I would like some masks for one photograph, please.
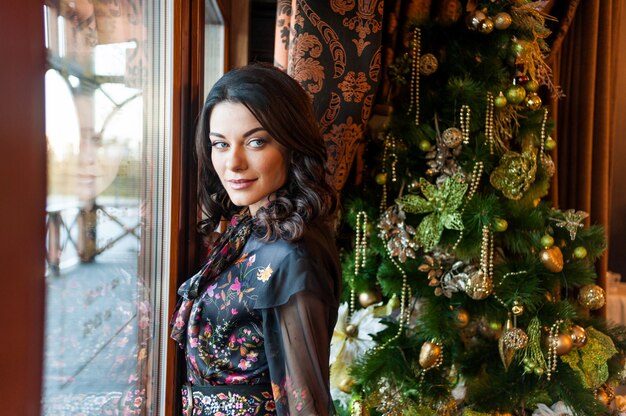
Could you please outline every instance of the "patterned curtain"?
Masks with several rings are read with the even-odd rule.
[[[284,69],[302,85],[312,98],[329,157],[329,179],[338,192],[343,188],[359,146],[363,141],[364,132],[370,117],[381,76],[381,44],[384,0],[331,0],[327,2],[308,0],[278,0],[278,6],[275,49],[275,64]]]

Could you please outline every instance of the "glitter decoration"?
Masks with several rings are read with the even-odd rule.
[[[590,215],[582,210],[577,211],[573,209],[569,209],[563,212],[555,209],[555,216],[550,219],[556,222],[555,226],[567,229],[569,232],[572,242],[576,237],[578,229],[583,227],[582,221]]]

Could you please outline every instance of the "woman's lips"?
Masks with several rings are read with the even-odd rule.
[[[249,187],[254,183],[256,179],[240,179],[236,180],[229,180],[228,183],[229,183],[231,188],[235,190],[241,190]]]

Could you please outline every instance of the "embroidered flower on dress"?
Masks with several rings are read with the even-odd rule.
[[[273,272],[272,267],[271,269],[270,264],[268,264],[268,266],[264,268],[261,268],[257,273],[257,279],[263,282],[267,282],[271,276]]]

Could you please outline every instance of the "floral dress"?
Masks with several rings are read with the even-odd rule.
[[[326,227],[310,228],[299,242],[289,243],[282,240],[266,243],[251,235],[238,257],[216,277],[205,284],[192,302],[186,303],[190,309],[187,320],[174,319],[173,326],[187,326],[184,345],[187,367],[187,382],[183,388],[183,415],[322,415],[334,413],[328,384],[329,372],[328,368],[330,339],[337,318],[340,272],[334,241]]]

